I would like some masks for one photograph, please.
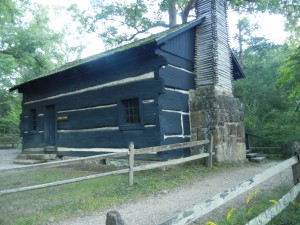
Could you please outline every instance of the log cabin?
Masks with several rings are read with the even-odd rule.
[[[129,142],[134,142],[136,148],[164,145],[174,143],[187,142],[191,140],[191,126],[189,100],[191,91],[196,89],[195,72],[195,57],[196,29],[204,23],[206,17],[201,17],[195,20],[141,40],[95,55],[69,63],[46,75],[12,87],[10,91],[18,90],[23,96],[20,129],[23,151],[30,149],[42,153],[50,152],[59,155],[88,155],[111,151],[128,147]],[[155,159],[164,160],[187,156],[191,154],[189,149],[180,149],[156,154]],[[244,77],[243,72],[231,51],[232,79],[238,79]]]

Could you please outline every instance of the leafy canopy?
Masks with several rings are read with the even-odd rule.
[[[62,64],[65,63],[66,55],[64,50],[65,46],[64,33],[52,31],[49,26],[50,19],[48,17],[48,13],[47,9],[39,5],[31,3],[29,0],[0,0],[0,90],[0,132],[5,133],[17,132],[18,123],[20,111],[20,97],[14,94],[7,93],[7,90],[14,85],[42,75]],[[76,46],[72,49],[74,54],[78,52],[81,48]]]

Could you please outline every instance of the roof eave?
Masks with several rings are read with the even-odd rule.
[[[158,45],[160,45],[173,38],[174,37],[175,37],[189,29],[198,25],[202,24],[205,20],[205,16],[204,16],[200,18],[199,18],[183,27],[161,38],[156,39],[157,46]]]

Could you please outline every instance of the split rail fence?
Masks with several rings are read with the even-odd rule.
[[[74,159],[59,161],[30,165],[9,169],[5,169],[0,171],[0,172],[11,171],[15,171],[28,169],[49,168],[59,166],[64,166],[86,161],[89,160],[98,160],[110,158],[129,156],[128,158],[129,168],[103,173],[90,175],[82,177],[74,178],[65,180],[42,184],[12,189],[4,190],[0,191],[0,196],[3,195],[15,193],[50,187],[73,183],[97,178],[107,176],[128,173],[129,179],[129,186],[133,186],[134,172],[141,171],[159,168],[162,167],[179,164],[203,158],[207,158],[207,163],[209,167],[212,167],[212,158],[213,154],[212,149],[212,145],[213,141],[211,136],[211,141],[207,140],[173,144],[160,146],[137,149],[134,148],[134,143],[131,142],[129,145],[129,151],[125,152],[115,153],[111,153]],[[170,160],[171,161],[158,162],[134,167],[134,155],[139,154],[143,154],[152,153],[176,149],[185,148],[195,147],[200,146],[207,145],[210,144],[209,148],[208,153],[204,153],[183,158]]]
[[[297,198],[300,201],[300,171],[299,150],[295,154],[295,156],[276,165],[268,169],[263,172],[252,177],[248,179],[243,182],[236,185],[217,194],[203,202],[198,203],[173,216],[167,220],[158,225],[183,225],[190,224],[204,215],[208,213],[243,193],[262,183],[263,182],[286,169],[292,167],[294,184],[293,188],[279,200],[277,204],[271,207],[257,217],[253,219],[245,225],[255,225],[259,224],[262,225],[266,224],[270,221],[283,210],[288,206],[290,202]]]

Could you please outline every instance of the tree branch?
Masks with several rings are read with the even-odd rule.
[[[182,23],[186,23],[188,18],[189,13],[194,7],[195,9],[195,0],[189,0],[188,4],[185,7],[181,14]]]

